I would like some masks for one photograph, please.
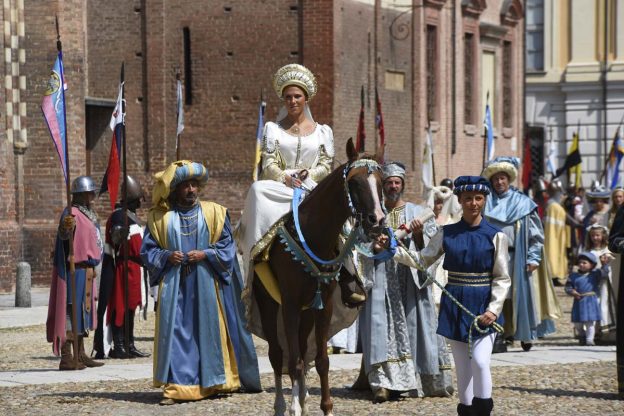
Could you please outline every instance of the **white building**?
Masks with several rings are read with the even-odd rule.
[[[551,140],[556,153],[557,167],[562,166],[572,141],[573,133],[579,130],[580,150],[582,157],[582,185],[588,188],[593,180],[601,178],[614,136],[624,117],[624,0],[526,0],[526,98],[525,117],[527,125],[527,135],[531,140],[534,169],[549,173],[546,164]],[[564,180],[572,179],[562,176]]]

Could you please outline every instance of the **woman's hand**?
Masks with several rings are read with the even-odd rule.
[[[301,180],[296,177],[287,174],[284,179],[284,184],[289,187],[293,188],[296,187],[300,187],[302,183]]]
[[[480,325],[484,326],[488,326],[492,324],[492,323],[496,321],[496,315],[489,311],[485,311],[482,315],[479,316],[478,321]]]

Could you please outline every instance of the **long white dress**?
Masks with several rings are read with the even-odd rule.
[[[254,257],[264,249],[268,241],[261,241],[265,244],[258,244],[269,230],[279,219],[290,211],[294,190],[284,184],[284,177],[306,168],[310,174],[304,183],[309,189],[331,172],[331,164],[334,156],[333,133],[330,127],[326,125],[316,124],[314,131],[307,136],[295,136],[288,133],[276,123],[268,121],[264,127],[260,179],[252,184],[247,195],[242,216],[236,234],[238,246],[243,254],[243,263],[246,268]]]

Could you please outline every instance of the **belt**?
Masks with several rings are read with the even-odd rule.
[[[451,285],[460,286],[483,286],[483,287],[491,285],[492,277],[492,273],[469,273],[448,271],[448,280],[447,284]]]
[[[597,295],[596,292],[592,291],[587,292],[581,293],[579,295],[583,297],[595,296]]]

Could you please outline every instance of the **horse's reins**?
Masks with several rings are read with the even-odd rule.
[[[369,159],[361,159],[345,165],[343,172],[344,187],[348,206],[352,217],[356,217],[356,226],[351,229],[343,246],[336,257],[330,260],[324,260],[317,256],[308,245],[301,229],[299,217],[299,208],[305,189],[296,186],[293,190],[292,211],[295,228],[299,242],[292,237],[284,225],[278,227],[281,242],[286,245],[286,250],[291,252],[293,258],[304,266],[304,270],[317,279],[317,289],[315,297],[309,307],[322,310],[323,306],[321,295],[320,284],[337,280],[344,260],[354,247],[361,228],[361,215],[353,204],[348,185],[348,173],[355,168],[366,167],[369,174],[382,169],[376,161]],[[386,250],[375,257],[379,259],[391,258],[394,253],[394,248],[391,253],[382,255],[391,251]],[[327,272],[321,271],[316,263],[325,266],[337,266],[334,270]]]

